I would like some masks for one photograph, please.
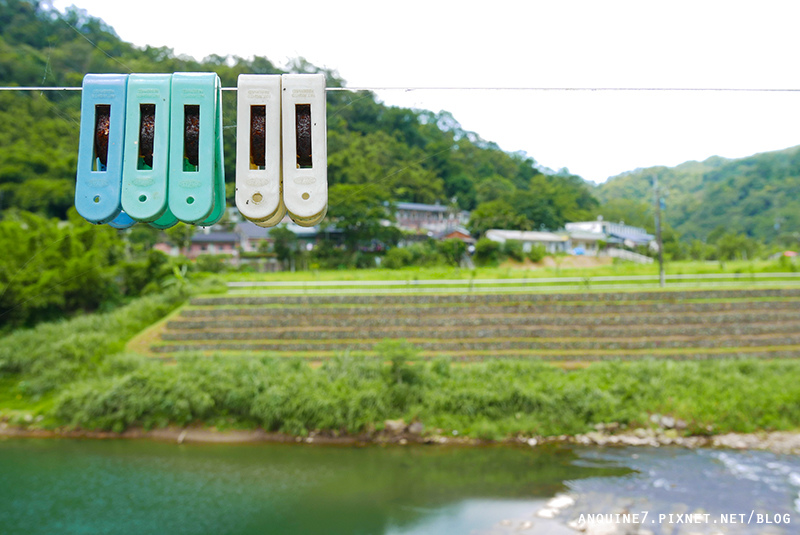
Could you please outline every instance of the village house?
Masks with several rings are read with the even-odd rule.
[[[602,251],[602,246],[607,243],[607,237],[605,234],[581,230],[570,230],[568,234],[570,241],[570,249],[572,253],[577,255],[598,256]]]
[[[407,231],[414,231],[418,233],[441,233],[451,227],[467,225],[469,218],[469,211],[457,211],[447,206],[439,204],[427,204],[403,202],[399,202],[395,204],[396,210],[396,224],[399,229]]]
[[[435,239],[439,240],[456,239],[460,240],[469,245],[474,245],[476,241],[468,230],[460,225],[456,227],[451,227],[446,229],[442,232],[434,235]]]
[[[647,233],[645,229],[638,227],[627,225],[623,222],[616,223],[603,220],[601,215],[595,221],[573,222],[565,224],[565,228],[568,233],[584,236],[588,236],[588,233],[598,236],[602,235],[605,236],[604,241],[609,244],[620,244],[631,249],[641,245],[648,245],[653,241],[654,236]]]
[[[486,232],[485,236],[491,240],[500,243],[504,243],[510,240],[514,240],[522,242],[523,252],[528,253],[535,246],[544,246],[548,254],[568,253],[570,246],[569,236],[563,234],[559,234],[551,232],[538,231],[505,230],[499,229],[491,229]]]
[[[177,246],[164,242],[155,243],[154,249],[159,250],[171,256],[178,256],[183,253],[187,258],[194,260],[199,256],[207,254],[214,255],[226,254],[234,257],[238,257],[241,243],[240,235],[235,232],[198,232],[193,235],[188,249],[181,251]]]
[[[154,248],[172,256],[183,254],[189,259],[194,260],[201,255],[231,255],[233,265],[239,265],[242,254],[253,253],[261,253],[267,251],[273,241],[270,235],[271,228],[260,227],[251,221],[240,219],[235,225],[232,231],[225,231],[208,228],[199,229],[192,236],[190,246],[184,251],[180,251],[178,247],[166,242],[158,242]],[[314,227],[302,227],[294,223],[287,216],[281,224],[294,233],[298,237],[297,246],[307,250],[313,248],[319,239],[337,239],[342,231],[330,228],[322,229],[318,226]]]

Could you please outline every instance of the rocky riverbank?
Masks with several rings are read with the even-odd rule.
[[[584,434],[541,437],[517,437],[494,441],[444,434],[438,429],[428,430],[422,422],[407,423],[402,420],[386,420],[381,430],[369,429],[362,434],[351,435],[323,432],[312,432],[303,437],[257,429],[251,430],[220,430],[202,427],[169,427],[149,430],[133,428],[120,432],[60,428],[48,429],[37,427],[34,420],[27,426],[0,420],[0,437],[12,437],[122,439],[146,439],[184,443],[235,443],[258,442],[322,444],[394,444],[398,445],[417,444],[474,446],[497,444],[511,444],[536,447],[552,444],[568,444],[585,446],[618,447],[640,446],[649,447],[676,446],[690,449],[699,448],[723,448],[739,450],[762,450],[780,454],[800,454],[800,431],[777,431],[773,432],[710,434],[706,436],[684,436],[685,423],[670,417],[654,415],[660,425],[652,428],[625,429],[617,423],[597,424],[596,430]]]

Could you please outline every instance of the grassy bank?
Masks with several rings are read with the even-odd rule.
[[[123,374],[95,378],[70,385],[56,396],[50,414],[57,422],[88,428],[122,430],[135,424],[150,427],[201,422],[220,427],[256,427],[303,436],[312,430],[357,433],[378,427],[387,419],[419,420],[429,427],[476,437],[497,439],[518,434],[547,436],[585,432],[598,422],[617,422],[631,426],[649,426],[649,414],[668,414],[688,422],[688,433],[794,429],[800,421],[800,363],[743,361],[600,363],[581,370],[566,371],[544,364],[527,361],[501,361],[453,367],[447,360],[424,363],[386,365],[378,361],[338,356],[315,368],[302,361],[279,359],[188,359],[168,367],[149,361]]]
[[[428,267],[413,266],[400,269],[376,269],[316,270],[307,271],[267,273],[228,273],[219,276],[226,281],[385,281],[464,279],[492,279],[569,277],[631,276],[646,275],[659,275],[658,263],[644,265],[626,262],[586,267],[572,267],[569,257],[557,258],[560,265],[526,264],[507,262],[499,267],[479,267],[471,269],[444,266]],[[766,260],[738,261],[676,261],[665,264],[665,272],[669,275],[698,274],[737,274],[789,272],[798,270],[797,264]]]
[[[296,357],[269,358],[256,355],[183,357],[168,363],[121,351],[126,341],[143,328],[170,313],[184,298],[179,294],[147,297],[117,311],[41,326],[0,339],[0,416],[16,425],[63,426],[120,431],[133,426],[154,427],[195,424],[227,428],[260,428],[302,436],[312,431],[352,434],[378,429],[390,418],[424,422],[426,429],[495,440],[513,435],[542,436],[583,433],[598,423],[618,422],[633,427],[648,427],[650,414],[670,415],[688,422],[686,433],[696,434],[798,429],[800,421],[800,360],[764,361],[751,360],[600,362],[571,372],[529,359],[460,364],[447,359],[417,360],[415,348],[400,340],[381,343],[376,349],[379,359],[340,354],[318,365]]]

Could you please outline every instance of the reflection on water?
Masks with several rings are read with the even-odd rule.
[[[61,533],[284,534],[461,534],[490,527],[507,516],[531,515],[543,499],[565,489],[563,481],[625,474],[631,470],[606,461],[594,466],[579,466],[575,452],[566,448],[537,449],[500,447],[481,448],[393,447],[348,448],[278,445],[177,445],[138,441],[83,441],[26,439],[0,441],[0,518],[3,533]]]

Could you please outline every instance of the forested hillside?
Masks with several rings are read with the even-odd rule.
[[[653,201],[652,177],[657,175],[664,194],[664,219],[685,239],[711,240],[721,232],[741,233],[766,243],[797,247],[800,235],[800,146],[784,150],[759,154],[736,160],[713,157],[701,162],[688,162],[672,168],[658,167],[636,170],[611,178],[596,189],[596,195],[604,204],[604,209],[611,218],[624,218],[634,224],[653,218],[651,208]]]
[[[506,153],[473,133],[463,131],[456,120],[445,111],[437,113],[384,106],[369,92],[328,92],[329,181],[331,185],[331,218],[337,218],[337,207],[365,188],[374,201],[454,202],[463,209],[473,209],[485,202],[519,226],[558,228],[567,220],[585,216],[597,204],[585,182],[578,177],[542,175],[532,159]],[[139,48],[120,40],[107,24],[75,10],[62,15],[35,2],[20,0],[0,0],[0,77],[5,85],[78,86],[87,72],[143,72],[216,71],[225,86],[234,86],[239,73],[282,73],[267,57],[244,58],[212,56],[201,61],[175,56],[170,49],[154,47]],[[16,207],[62,218],[72,203],[77,147],[80,93],[74,92],[2,92],[0,100],[0,194],[0,208]],[[225,92],[223,103],[229,204],[233,193],[235,132],[235,92]],[[288,67],[293,72],[320,71],[300,58]],[[345,84],[335,71],[326,71],[328,87]]]

